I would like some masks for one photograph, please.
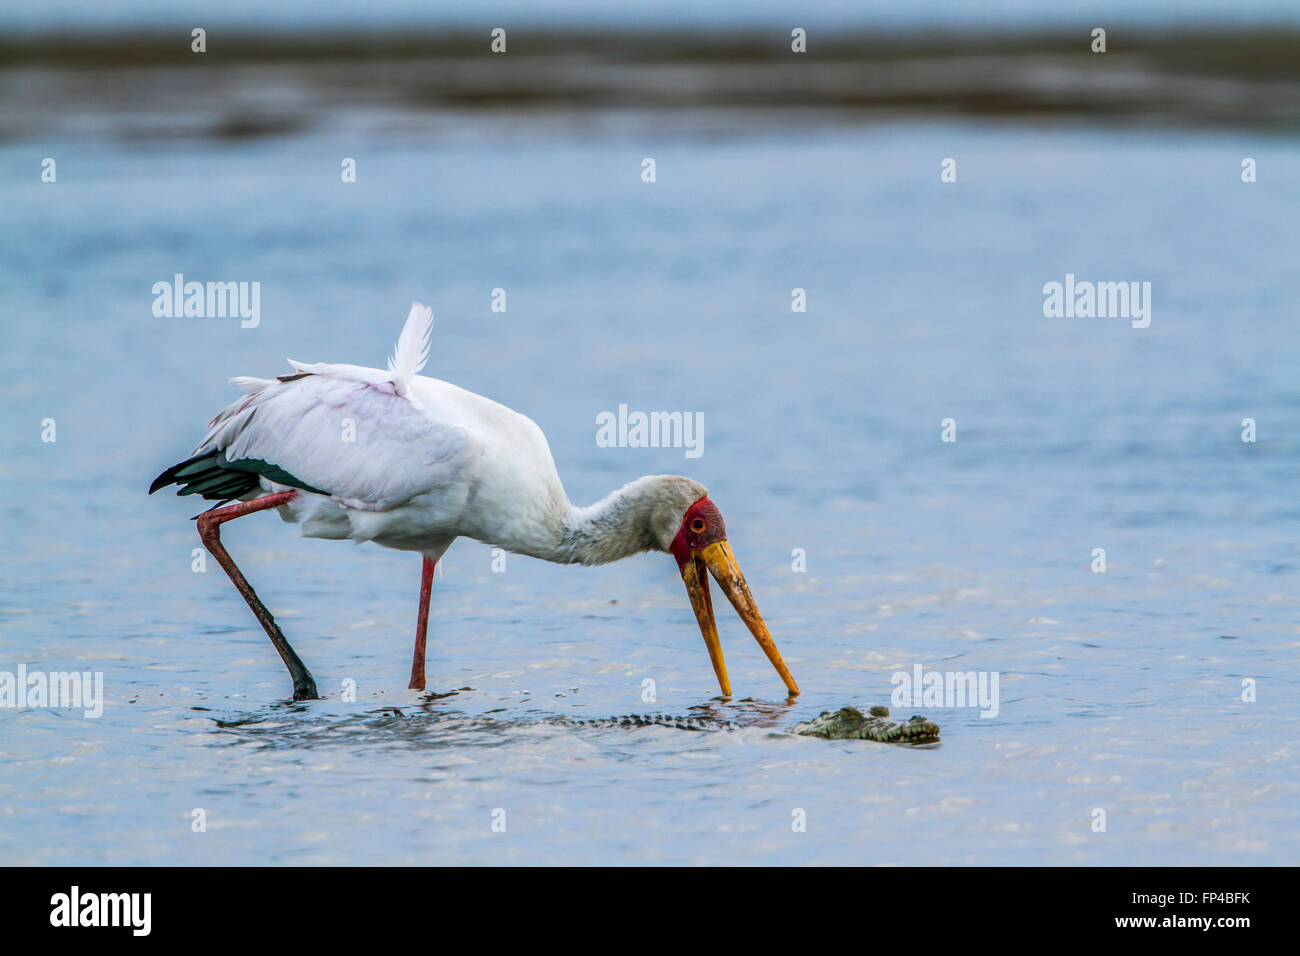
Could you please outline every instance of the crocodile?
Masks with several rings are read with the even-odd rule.
[[[893,744],[916,745],[937,743],[940,738],[940,727],[928,718],[916,715],[903,722],[892,721],[888,707],[872,706],[867,715],[855,707],[847,706],[837,711],[825,711],[811,721],[799,723],[788,732],[798,735],[820,737],[826,739],[860,739]],[[557,722],[576,727],[609,727],[632,728],[655,726],[694,731],[736,730],[751,724],[711,715],[685,717],[657,714],[591,719],[560,718]]]
[[[936,723],[917,714],[902,723],[891,720],[888,708],[883,706],[872,706],[867,716],[855,707],[846,706],[835,712],[825,711],[812,721],[800,723],[792,730],[795,734],[833,739],[865,739],[879,742],[911,745],[935,743],[939,741],[940,729]]]
[[[501,729],[546,723],[581,730],[632,729],[651,726],[698,732],[734,731],[749,728],[769,728],[774,732],[836,740],[868,740],[883,743],[914,746],[939,743],[940,726],[920,715],[901,722],[890,719],[888,707],[871,707],[867,713],[850,706],[823,712],[812,720],[788,727],[783,719],[790,708],[788,704],[748,700],[738,701],[724,709],[712,702],[690,708],[690,715],[640,714],[594,718],[538,713],[503,719],[495,716],[505,710],[492,711],[477,717],[442,710],[439,705],[459,691],[444,694],[427,694],[417,709],[434,723],[409,719],[421,715],[409,713],[406,707],[390,706],[338,720],[321,717],[301,723],[284,723],[284,709],[296,710],[302,706],[296,703],[277,706],[273,714],[243,715],[236,719],[214,718],[219,729],[255,736],[270,746],[291,746],[304,739],[315,740],[336,733],[354,734],[357,721],[381,728],[406,727],[414,740],[427,732],[439,732],[453,721],[459,731],[471,726]],[[205,711],[209,708],[198,706],[194,710]],[[269,719],[269,726],[260,726]]]

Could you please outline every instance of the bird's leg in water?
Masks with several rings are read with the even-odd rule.
[[[409,689],[424,690],[426,686],[425,671],[427,627],[432,585],[436,562],[425,556],[423,562],[416,637]]]
[[[224,522],[249,514],[286,504],[297,496],[298,491],[287,491],[205,512],[198,517],[198,529],[204,546],[222,566],[265,630],[289,671],[293,681],[293,700],[317,699],[319,695],[314,680],[302,661],[291,647],[269,611],[257,596],[220,541],[219,526]]]

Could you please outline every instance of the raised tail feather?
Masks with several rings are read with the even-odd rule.
[[[432,308],[413,302],[394,351],[388,361],[388,370],[397,395],[405,395],[411,381],[425,366],[428,360],[433,319]]]

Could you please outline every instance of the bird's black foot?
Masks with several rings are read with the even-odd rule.
[[[293,701],[300,701],[320,699],[316,684],[310,673],[304,670],[302,673],[294,676]]]

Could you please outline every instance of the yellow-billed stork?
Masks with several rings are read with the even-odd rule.
[[[711,573],[777,670],[791,696],[800,692],[772,639],[728,543],[723,518],[701,484],[681,476],[645,476],[629,483],[589,507],[574,507],[567,498],[543,432],[532,420],[502,405],[443,381],[419,375],[428,360],[433,311],[415,302],[385,370],[350,365],[289,362],[294,372],[274,379],[232,378],[246,395],[219,413],[191,457],[158,475],[149,492],[176,483],[179,495],[200,495],[219,504],[197,517],[200,537],[248,603],[292,674],[294,700],[318,698],[315,681],[219,540],[220,524],[270,507],[299,526],[302,536],[374,542],[385,547],[422,553],[423,563],[415,648],[409,687],[424,690],[428,610],[435,564],[458,536],[553,562],[597,565],[646,551],[670,552],[678,563],[723,695],[731,694],[705,573]],[[356,431],[352,441],[344,441],[346,419]]]

